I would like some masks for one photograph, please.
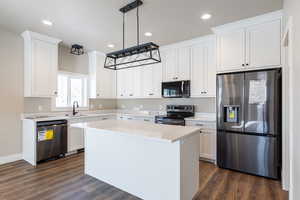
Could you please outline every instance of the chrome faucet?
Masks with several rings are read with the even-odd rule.
[[[79,112],[75,110],[77,109],[75,108],[79,108],[79,104],[78,101],[74,101],[73,104],[73,116],[74,116]]]

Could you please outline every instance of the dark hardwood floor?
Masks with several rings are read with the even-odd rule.
[[[0,200],[93,200],[138,200],[139,198],[133,196],[116,188],[83,174],[83,153],[62,159],[40,164],[36,169],[24,161],[19,161],[3,165],[0,165]],[[214,165],[204,162],[200,162],[200,186],[199,191],[194,200],[209,200],[213,199],[228,200],[242,199],[273,200],[282,200],[287,199],[287,193],[281,190],[280,183],[276,181],[239,173],[227,170],[219,169]]]

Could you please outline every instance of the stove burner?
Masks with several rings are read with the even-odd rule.
[[[176,125],[185,126],[185,122],[184,118],[194,116],[194,106],[192,105],[167,105],[167,115],[163,115],[157,116],[155,118],[155,123],[161,124]]]

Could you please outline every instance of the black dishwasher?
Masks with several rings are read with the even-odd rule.
[[[64,156],[67,152],[67,132],[68,134],[67,120],[56,120],[54,121],[45,121],[37,122],[37,153],[37,162],[43,161],[47,160],[51,158],[57,158],[61,156]]]

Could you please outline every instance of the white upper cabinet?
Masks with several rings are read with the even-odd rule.
[[[212,37],[195,45],[191,46],[191,97],[215,97],[216,93],[216,64],[215,39],[216,38]]]
[[[252,18],[220,26],[213,29],[217,36],[217,71],[221,72],[225,71],[229,71],[253,69],[257,69],[271,67],[281,67],[281,45],[282,13],[281,11],[275,12]]]
[[[281,65],[281,42],[280,44],[281,38],[281,20],[276,20],[270,22],[250,27],[246,29],[247,47],[246,52],[246,66],[253,67],[253,68],[257,67],[266,66],[277,66]]]
[[[144,66],[142,69],[142,97],[147,98],[161,98],[161,92],[162,72],[162,65],[160,62],[159,64],[155,64],[148,66]]]
[[[244,29],[240,30],[237,30],[224,33],[218,35],[217,41],[218,49],[218,70],[221,71],[235,69],[239,69],[244,65],[245,61],[245,34]]]
[[[57,82],[58,60],[58,43],[62,40],[60,40],[29,31],[26,31],[21,34],[24,40],[24,97],[52,97],[57,95]]]
[[[127,95],[127,90],[126,92],[127,84],[127,76],[126,71],[127,73],[126,69],[122,70],[118,70],[117,73],[117,98],[125,98]]]
[[[89,79],[90,87],[90,98],[101,98],[106,99],[115,98],[116,96],[116,73],[114,70],[106,69],[104,67],[105,55],[101,53],[94,51],[90,52],[89,53],[89,75],[90,81]]]
[[[156,64],[143,66],[120,70],[117,71],[117,97],[120,98],[160,98],[161,96],[162,69],[161,65],[161,64]]]
[[[162,51],[163,72],[163,81],[168,82],[173,81],[190,80],[190,47],[184,47],[176,48],[178,47],[174,48],[169,48]]]

